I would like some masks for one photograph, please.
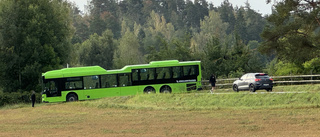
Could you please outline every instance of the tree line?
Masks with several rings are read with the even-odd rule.
[[[146,63],[152,61],[176,59],[182,61],[201,60],[204,80],[212,73],[220,77],[237,77],[247,72],[264,72],[274,75],[285,75],[289,73],[316,73],[318,69],[318,22],[318,2],[311,3],[307,0],[296,1],[292,0],[275,1],[273,14],[264,16],[252,9],[249,3],[241,7],[235,7],[227,0],[219,5],[214,5],[204,0],[121,0],[92,0],[87,4],[86,12],[82,11],[73,3],[63,0],[28,0],[22,1],[0,0],[0,88],[5,92],[14,92],[35,89],[39,92],[41,88],[41,73],[51,70],[58,69],[68,66],[72,67],[98,65],[106,69],[118,69],[126,65]],[[309,8],[305,12],[302,8]]]

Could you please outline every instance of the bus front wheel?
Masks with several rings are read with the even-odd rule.
[[[67,102],[71,102],[79,100],[78,99],[77,95],[73,93],[69,94],[68,94],[67,98]]]
[[[160,93],[171,93],[172,91],[170,87],[171,86],[166,86],[168,85],[164,86],[160,89]]]

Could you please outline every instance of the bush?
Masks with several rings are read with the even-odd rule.
[[[14,92],[10,93],[6,92],[0,92],[0,107],[6,105],[16,104],[21,103],[31,103],[31,93],[26,91],[22,92]],[[36,93],[36,102],[40,103],[41,101],[41,95],[40,93]]]

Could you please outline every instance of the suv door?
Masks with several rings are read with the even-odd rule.
[[[248,74],[246,74],[244,75],[239,79],[238,86],[239,89],[245,89],[247,85],[246,78],[247,80]]]
[[[255,78],[254,74],[249,74],[246,80],[246,89],[249,89],[250,84],[253,84],[255,82]]]

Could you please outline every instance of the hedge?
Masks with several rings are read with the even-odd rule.
[[[23,103],[31,103],[31,92],[30,92],[24,91],[26,92],[14,92],[10,93],[4,92],[0,92],[0,107],[6,105],[16,104]],[[36,93],[36,102],[39,103],[41,102],[41,95],[40,93]]]

